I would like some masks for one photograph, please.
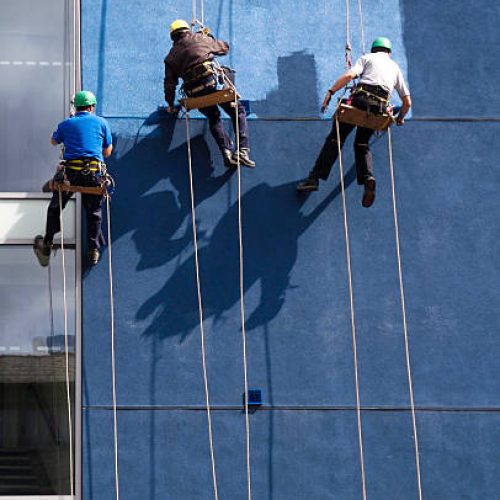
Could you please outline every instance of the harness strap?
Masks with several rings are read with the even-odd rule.
[[[210,60],[199,64],[192,66],[187,70],[183,76],[184,83],[190,84],[191,82],[195,82],[207,76],[214,75],[215,71],[213,66],[213,62]]]
[[[83,167],[79,166],[65,165],[65,168],[76,171],[81,171],[100,172],[101,170],[101,168],[93,167]]]
[[[361,85],[358,85],[353,91],[353,95],[357,93],[363,93],[385,104],[389,104],[389,98],[388,94],[387,97],[383,97],[367,90]]]

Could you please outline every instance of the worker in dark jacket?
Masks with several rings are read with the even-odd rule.
[[[90,91],[80,91],[75,94],[74,103],[76,114],[60,123],[51,138],[51,144],[55,146],[59,144],[64,144],[63,168],[67,179],[71,185],[89,187],[97,187],[101,185],[105,158],[110,156],[113,148],[111,130],[106,120],[95,115],[96,96]],[[47,216],[45,236],[39,235],[35,237],[33,248],[40,264],[44,267],[48,265],[53,242],[54,235],[60,231],[60,212],[66,205],[73,193],[69,192],[61,192],[62,207],[60,207],[60,192],[54,192],[47,211]],[[86,220],[88,243],[88,260],[93,265],[97,264],[100,256],[100,248],[103,195],[82,194],[82,203],[86,213]]]
[[[175,20],[170,27],[170,35],[173,42],[173,46],[164,61],[165,67],[164,92],[169,112],[175,112],[174,104],[176,88],[180,77],[183,81],[183,89],[188,97],[196,97],[210,94],[220,89],[220,82],[216,71],[211,63],[216,56],[225,56],[229,50],[229,46],[226,42],[218,40],[206,32],[192,33],[187,22],[183,20]],[[223,125],[219,108],[215,105],[200,110],[208,119],[211,132],[221,152],[226,166],[231,167],[237,165],[237,152],[233,150],[233,145]],[[235,110],[235,102],[221,103],[220,107],[230,116],[236,134],[236,120],[238,120],[240,153],[239,158],[240,163],[248,167],[254,167],[256,163],[249,158],[249,138],[245,110],[239,101]]]
[[[410,93],[400,68],[390,57],[392,46],[391,41],[384,37],[379,37],[373,41],[371,53],[361,57],[352,68],[343,74],[328,91],[323,102],[321,110],[325,111],[333,94],[344,87],[355,78],[359,77],[359,82],[352,92],[350,98],[352,106],[363,109],[375,114],[381,114],[388,111],[389,98],[394,88],[398,92],[403,104],[396,118],[396,123],[401,126],[411,105]],[[357,183],[365,186],[362,201],[363,207],[369,207],[373,204],[375,197],[375,180],[373,173],[372,157],[369,146],[369,141],[375,130],[363,127],[357,127],[354,145],[357,176]],[[319,184],[319,179],[326,180],[338,155],[336,123],[335,120],[332,129],[326,140],[313,168],[310,172],[308,177],[297,185],[297,191],[317,191]],[[340,147],[355,126],[347,123],[339,123]]]

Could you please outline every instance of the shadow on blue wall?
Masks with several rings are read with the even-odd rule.
[[[142,126],[158,126],[148,135],[140,139],[140,128],[132,148],[123,156],[110,162],[110,170],[115,173],[121,195],[115,200],[113,233],[115,239],[130,231],[140,257],[137,271],[161,266],[176,259],[176,269],[161,289],[141,306],[136,315],[137,321],[155,317],[142,335],[161,338],[190,334],[199,322],[196,297],[194,256],[192,250],[191,207],[187,168],[187,147],[185,143],[170,151],[177,120],[154,111]],[[253,329],[265,325],[277,315],[283,305],[286,291],[290,286],[289,277],[297,258],[298,239],[340,193],[340,184],[307,216],[300,212],[307,196],[297,195],[294,181],[276,186],[262,183],[243,194],[245,253],[245,292],[257,282],[261,284],[261,301],[247,320],[247,329]],[[207,238],[203,232],[199,232],[200,261],[205,319],[213,318],[216,324],[224,319],[224,314],[239,301],[239,254],[237,234],[238,206],[233,202]],[[271,114],[286,103],[293,105],[296,113],[303,115],[317,108],[316,71],[313,55],[296,53],[279,59],[279,88],[269,94],[268,100],[254,102],[259,113]],[[214,175],[209,147],[203,135],[197,135],[191,140],[196,206],[215,195],[235,171],[226,171],[221,175]],[[353,165],[346,174],[346,188],[356,179]],[[276,143],[286,143],[289,137],[272,137]],[[171,184],[172,190],[160,184],[166,181]],[[132,206],[141,206],[141,211],[128,209]],[[186,260],[183,254],[187,249],[191,254]],[[133,171],[134,183],[127,179]]]
[[[149,135],[139,141],[137,136],[136,144],[126,155],[111,165],[112,171],[116,173],[120,194],[114,207],[117,214],[113,230],[116,238],[133,229],[133,239],[140,257],[137,270],[149,269],[160,266],[178,257],[180,253],[192,244],[191,226],[184,223],[191,213],[190,197],[186,162],[187,148],[185,144],[169,151],[177,119],[168,117],[164,118],[155,111],[143,125],[159,124]],[[196,204],[198,205],[218,191],[232,175],[232,171],[226,171],[221,175],[215,177],[209,149],[202,135],[192,138],[191,142],[195,179]],[[174,189],[154,188],[159,181],[168,181]],[[122,176],[129,176],[133,171],[134,181],[120,180]],[[131,213],[129,206],[140,206],[142,210]],[[182,236],[175,236],[179,230],[183,231]]]

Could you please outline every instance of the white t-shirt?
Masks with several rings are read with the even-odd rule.
[[[397,63],[390,58],[389,54],[382,52],[365,54],[358,59],[351,70],[355,72],[360,79],[360,83],[364,83],[370,85],[377,85],[382,87],[391,93],[395,88],[401,98],[411,95],[409,89],[405,81],[402,73]]]

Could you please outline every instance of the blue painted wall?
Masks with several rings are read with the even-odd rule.
[[[255,499],[356,499],[361,497],[348,291],[339,177],[337,167],[318,193],[297,197],[295,185],[311,166],[331,125],[326,120],[296,121],[296,117],[319,117],[317,109],[325,89],[343,68],[344,2],[279,2],[214,0],[205,3],[206,22],[235,48],[229,59],[238,71],[238,85],[257,113],[250,126],[252,151],[259,167],[242,171],[245,251],[245,292],[250,386],[264,389],[265,406],[251,416],[252,485]],[[367,40],[382,33],[394,38],[396,58],[407,72],[414,102],[414,120],[393,131],[397,193],[424,497],[435,499],[495,498],[500,487],[496,466],[500,459],[498,448],[500,374],[498,370],[500,313],[497,306],[500,283],[498,257],[499,122],[430,122],[426,117],[482,118],[495,115],[499,97],[493,92],[500,70],[490,57],[500,38],[497,28],[500,8],[482,0],[471,6],[455,2],[364,1]],[[114,131],[115,152],[109,164],[119,186],[112,202],[113,248],[116,294],[121,498],[176,499],[213,498],[202,378],[184,122],[160,115],[155,109],[162,103],[162,60],[168,48],[167,25],[173,17],[190,17],[190,2],[154,1],[118,3],[105,0],[83,1],[84,86],[95,90]],[[378,189],[376,204],[369,211],[360,206],[361,190],[355,184],[351,140],[344,149],[353,270],[367,487],[369,499],[418,498],[404,348],[388,165],[387,136],[373,142]],[[243,382],[239,304],[236,176],[224,170],[205,120],[193,121],[192,140],[210,391],[214,412],[214,442],[221,498],[246,499],[245,430],[241,406]],[[114,482],[106,258],[84,277],[84,499],[112,499]],[[353,48],[360,55],[357,12],[352,4]]]

